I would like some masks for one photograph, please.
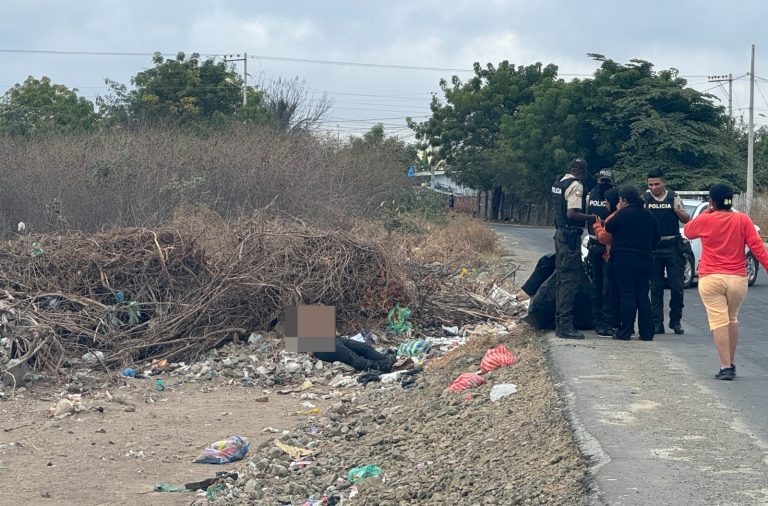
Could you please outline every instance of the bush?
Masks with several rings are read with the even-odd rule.
[[[179,207],[206,207],[225,217],[250,214],[253,210],[268,207],[273,215],[292,215],[316,226],[345,227],[353,220],[380,216],[384,203],[396,199],[408,182],[402,170],[401,153],[379,149],[352,149],[336,141],[309,135],[287,135],[262,127],[237,125],[231,128],[200,135],[170,128],[119,129],[77,136],[53,136],[28,140],[0,137],[0,166],[5,177],[0,189],[0,227],[8,232],[16,229],[16,223],[23,220],[32,231],[67,229],[92,231],[111,226],[151,227],[167,222]]]

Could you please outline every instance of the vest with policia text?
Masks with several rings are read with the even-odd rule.
[[[554,214],[555,224],[556,228],[562,228],[567,226],[579,228],[583,228],[583,222],[567,219],[567,201],[565,197],[565,192],[572,184],[577,183],[576,178],[568,178],[564,180],[558,181],[552,185],[551,189],[553,210]],[[582,191],[582,203],[581,210],[584,210],[585,198],[584,194]]]
[[[660,233],[661,237],[668,236],[675,236],[680,235],[680,229],[679,220],[674,211],[674,207],[675,192],[668,190],[666,198],[662,201],[656,200],[648,190],[644,195],[644,199],[647,209],[651,211],[659,223]]]
[[[608,205],[603,193],[606,193],[597,186],[590,191],[586,202],[587,206],[587,214],[597,215],[601,220],[605,220],[609,214]],[[595,234],[591,223],[587,223],[588,234],[594,236]]]

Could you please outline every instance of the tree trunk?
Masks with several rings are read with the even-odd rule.
[[[490,211],[489,215],[489,219],[494,220],[499,220],[499,213],[503,196],[502,187],[495,187],[492,194],[491,199]]]

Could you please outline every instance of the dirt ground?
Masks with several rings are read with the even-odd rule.
[[[165,482],[176,486],[213,477],[217,471],[237,469],[244,461],[227,465],[198,464],[192,463],[204,447],[231,434],[241,434],[253,444],[246,459],[252,456],[256,445],[274,434],[261,432],[266,426],[281,430],[289,429],[304,418],[293,413],[307,409],[298,396],[267,394],[262,389],[207,382],[173,384],[173,378],[166,378],[166,391],[156,392],[154,379],[129,379],[122,388],[97,389],[83,397],[86,410],[62,419],[48,418],[48,410],[60,392],[43,383],[30,384],[30,391],[17,393],[15,400],[0,403],[0,480],[3,485],[0,504],[112,505],[119,504],[146,505],[174,505],[191,504],[194,495],[153,492],[155,483]],[[105,389],[114,396],[112,403],[107,400]],[[324,401],[310,401],[320,408]],[[268,402],[257,402],[266,397]]]

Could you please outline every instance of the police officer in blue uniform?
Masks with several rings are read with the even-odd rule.
[[[586,175],[587,167],[586,161],[580,158],[575,158],[569,164],[567,174],[553,184],[551,190],[556,229],[554,239],[556,258],[557,293],[556,298],[556,337],[568,339],[584,339],[584,335],[575,329],[573,321],[574,300],[581,278],[582,261],[581,256],[581,237],[585,223],[593,223],[597,216],[585,214],[585,194],[582,181]]]
[[[665,271],[670,290],[669,315],[669,327],[676,334],[683,334],[684,330],[681,324],[682,312],[684,305],[684,245],[680,230],[680,222],[687,223],[691,218],[682,204],[681,198],[672,190],[667,189],[663,172],[659,169],[653,169],[647,175],[648,191],[644,194],[645,205],[655,216],[659,224],[661,238],[653,255],[653,270],[651,276],[651,303],[654,320],[654,334],[661,334],[665,333],[664,322],[664,277]]]
[[[610,287],[607,262],[603,259],[606,247],[598,241],[590,222],[587,226],[589,236],[588,247],[588,259],[592,280],[592,299],[593,319],[596,335],[603,337],[612,337],[611,320],[611,310]],[[610,214],[607,202],[605,198],[605,192],[615,187],[612,171],[604,167],[597,175],[597,186],[591,190],[586,200],[588,213],[597,216],[603,221]]]

